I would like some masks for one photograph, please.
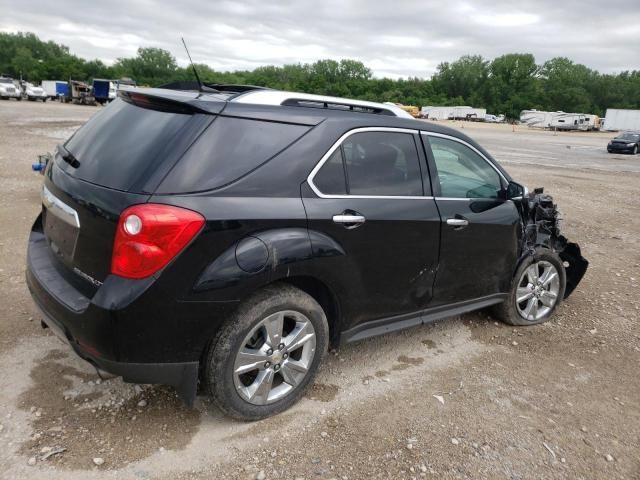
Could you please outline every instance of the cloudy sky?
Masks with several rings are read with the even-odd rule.
[[[441,61],[451,61],[465,54],[480,54],[488,58],[511,52],[532,52],[539,63],[555,56],[564,56],[606,73],[640,68],[640,0],[509,0],[470,1],[390,0],[299,0],[295,1],[243,0],[232,1],[210,0],[107,0],[103,1],[69,0],[0,0],[0,32],[32,31],[45,40],[52,40],[69,46],[72,52],[84,58],[98,58],[110,64],[118,57],[133,56],[139,46],[154,46],[170,50],[182,66],[187,62],[179,38],[184,34],[195,61],[219,70],[252,69],[259,65],[310,62],[325,58],[349,58],[361,60],[379,76],[430,76]]]

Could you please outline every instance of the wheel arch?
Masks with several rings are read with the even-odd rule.
[[[339,299],[333,290],[324,282],[313,276],[302,275],[282,279],[271,284],[284,283],[290,284],[306,293],[319,303],[326,315],[329,328],[330,343],[330,347],[334,347],[338,345],[340,334],[340,318],[341,312]]]

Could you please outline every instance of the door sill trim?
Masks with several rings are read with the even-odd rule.
[[[456,316],[500,303],[508,298],[508,293],[500,293],[452,304],[434,307],[421,311],[369,321],[356,326],[340,333],[340,344],[350,343],[377,336],[425,324],[429,324],[450,317]]]

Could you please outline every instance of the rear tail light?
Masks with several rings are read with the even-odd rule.
[[[205,222],[204,218],[199,214],[193,211],[177,207],[159,204],[142,204],[127,208],[121,213],[114,242],[111,270],[113,274],[128,278],[139,279],[147,277],[157,272],[170,262],[195,236],[202,228]]]

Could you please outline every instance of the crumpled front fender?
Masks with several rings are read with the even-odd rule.
[[[579,244],[571,242],[560,233],[560,216],[552,197],[544,193],[542,188],[536,190],[523,199],[521,206],[521,212],[523,219],[522,251],[520,262],[528,256],[534,254],[536,247],[548,248],[558,253],[564,264],[567,280],[564,297],[567,298],[575,289],[582,279],[590,263],[582,256]]]

